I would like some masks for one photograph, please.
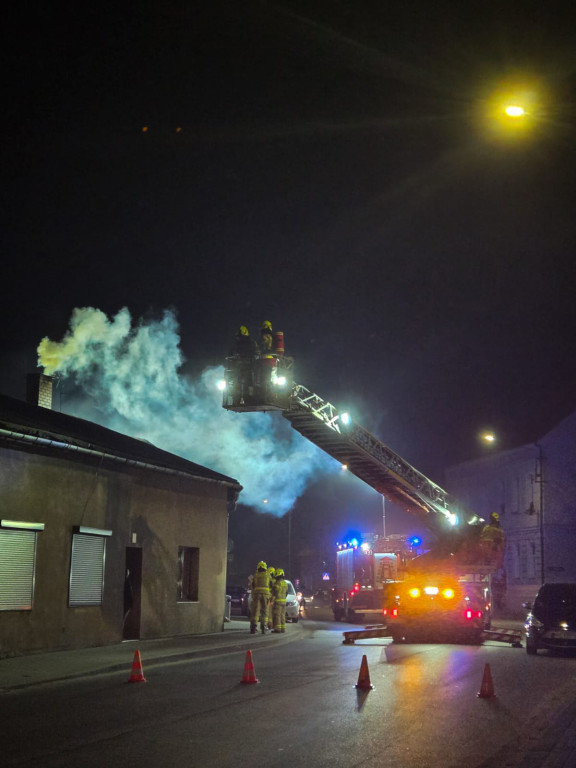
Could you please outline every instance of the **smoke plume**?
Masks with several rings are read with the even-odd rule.
[[[160,320],[132,322],[130,312],[125,307],[110,319],[100,310],[92,308],[75,308],[67,332],[61,342],[43,338],[38,347],[38,363],[47,375],[57,374],[74,382],[80,393],[64,401],[63,410],[128,435],[147,440],[161,448],[234,478],[244,487],[239,502],[280,516],[289,511],[308,484],[320,474],[336,472],[336,462],[296,432],[276,413],[234,413],[223,410],[217,385],[225,370],[220,366],[205,369],[196,381],[181,374],[183,362],[178,325],[173,312],[166,310]]]

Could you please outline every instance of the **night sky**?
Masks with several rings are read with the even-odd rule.
[[[477,433],[485,427],[497,431],[500,449],[536,440],[576,408],[575,300],[576,56],[573,14],[557,3],[327,1],[147,2],[130,11],[25,3],[5,25],[9,40],[2,126],[2,272],[0,392],[23,399],[26,373],[37,370],[36,348],[43,337],[62,340],[74,308],[93,307],[112,317],[125,306],[135,321],[151,322],[172,308],[177,318],[187,377],[221,362],[240,323],[256,332],[265,318],[285,334],[287,351],[296,359],[296,380],[337,405],[351,409],[361,424],[441,485],[445,466],[482,455]],[[341,480],[313,486],[297,504],[309,520],[325,520],[337,506],[341,520],[353,522],[355,505],[369,505],[362,522],[379,514],[379,498],[356,482],[345,493]],[[503,125],[493,116],[494,104],[519,93],[529,106],[525,122]]]

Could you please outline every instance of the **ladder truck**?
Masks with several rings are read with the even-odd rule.
[[[294,359],[284,354],[283,333],[280,344],[268,354],[251,356],[231,355],[226,359],[222,404],[225,409],[236,412],[279,411],[293,428],[336,460],[387,499],[420,519],[435,539],[431,552],[413,561],[416,571],[447,571],[457,578],[481,584],[484,591],[492,575],[499,570],[498,558],[483,559],[480,565],[478,541],[481,528],[478,517],[462,508],[454,498],[360,425],[346,412],[341,410],[304,386],[294,381]]]

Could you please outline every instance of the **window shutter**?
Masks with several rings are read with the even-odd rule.
[[[98,606],[102,604],[104,572],[105,538],[101,536],[89,535],[77,533],[73,535],[70,578],[69,606]]]
[[[31,610],[33,601],[36,543],[36,531],[6,530],[0,529],[0,610]]]

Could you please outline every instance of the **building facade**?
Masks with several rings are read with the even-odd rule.
[[[228,518],[241,487],[236,480],[161,450],[152,445],[50,409],[0,396],[0,656],[45,650],[87,647],[115,643],[124,639],[153,638],[222,631],[225,611]]]
[[[497,453],[452,467],[446,473],[448,490],[465,506],[487,521],[491,512],[498,512],[507,538],[504,562],[506,577],[506,613],[520,617],[526,615],[521,603],[532,600],[540,585],[545,582],[576,582],[576,412],[535,443],[522,446],[512,450]]]

